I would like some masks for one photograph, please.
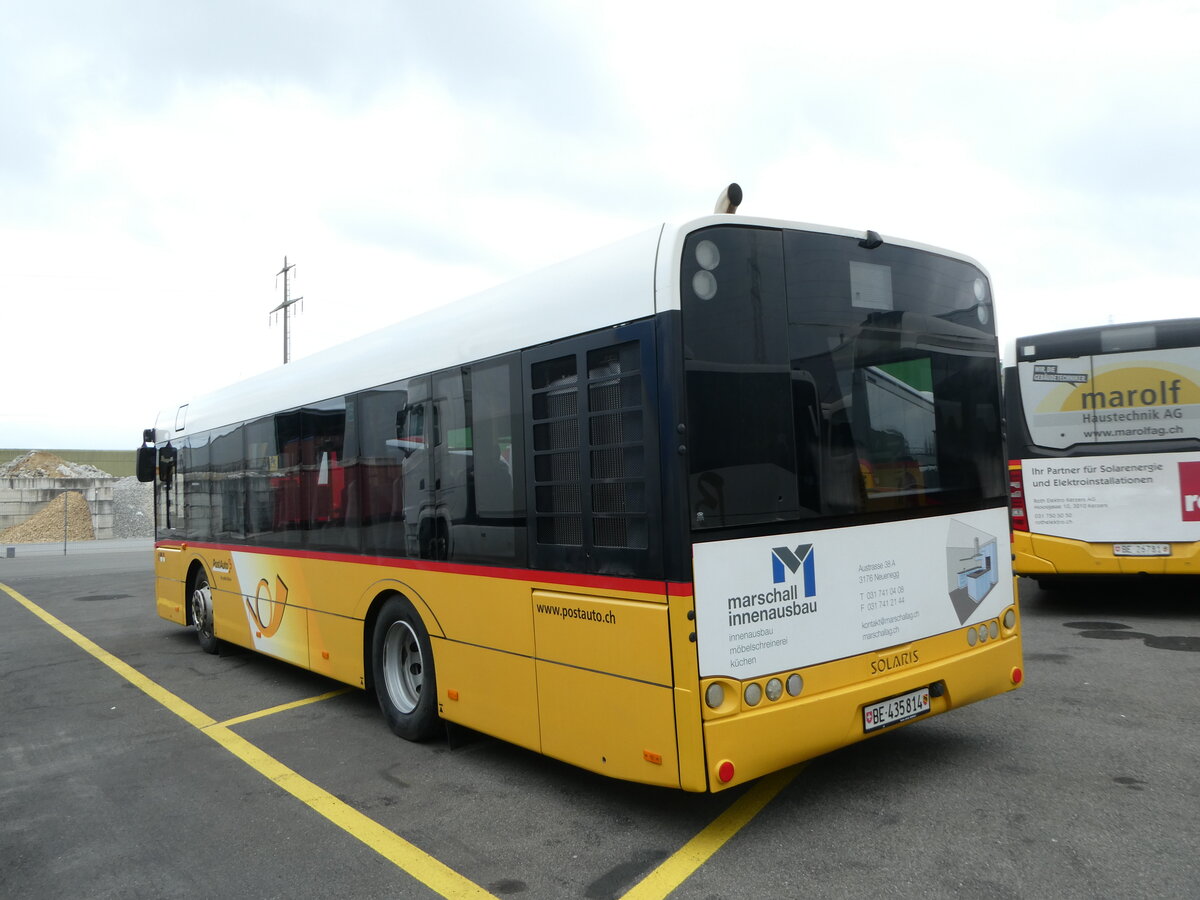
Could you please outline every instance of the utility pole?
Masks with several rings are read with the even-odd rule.
[[[283,348],[283,363],[288,364],[290,357],[290,325],[289,321],[290,307],[297,302],[302,301],[303,297],[290,298],[288,285],[289,272],[295,268],[295,264],[289,265],[285,254],[282,268],[275,276],[283,275],[284,281],[284,301],[271,311],[270,315],[282,312],[284,325]]]

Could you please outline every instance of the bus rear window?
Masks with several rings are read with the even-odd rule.
[[[921,250],[887,246],[868,251],[851,238],[725,226],[694,235],[685,249],[682,304],[687,376],[691,516],[694,529],[849,516],[906,515],[925,507],[988,505],[1004,497],[1005,481],[1001,447],[997,356],[988,290],[983,274],[968,264]],[[692,255],[702,240],[713,246]]]
[[[1010,407],[1013,423],[1025,426],[1021,432],[1010,429],[1010,439],[1023,455],[1032,449],[1080,452],[1089,447],[1200,440],[1200,348],[1191,347],[1066,356],[1024,354],[1015,367],[1015,378],[1010,378]]]

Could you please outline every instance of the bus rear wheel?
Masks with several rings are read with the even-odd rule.
[[[372,662],[373,682],[381,710],[394,733],[410,741],[424,741],[437,732],[436,691],[431,644],[422,620],[408,600],[398,594],[386,601],[376,621],[372,642]]]
[[[211,589],[206,572],[201,568],[197,570],[193,581],[190,602],[192,622],[200,646],[206,653],[218,653],[218,644],[214,630]]]

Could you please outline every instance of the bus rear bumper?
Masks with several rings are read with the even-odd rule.
[[[1114,543],[1094,543],[1030,533],[1015,533],[1013,537],[1014,570],[1018,575],[1034,577],[1061,575],[1102,575],[1147,574],[1177,575],[1200,574],[1200,542],[1170,542],[1170,556],[1119,556],[1114,554]]]
[[[842,680],[847,686],[800,697],[769,708],[761,708],[703,722],[709,791],[722,790],[877,735],[1013,689],[1024,681],[1019,622],[1011,629],[1003,629],[1000,637],[972,647],[967,644],[967,628],[914,644],[921,656],[935,657],[935,661],[875,676],[866,675],[877,655],[873,654],[827,665],[847,667],[858,666],[862,670],[857,677]],[[930,687],[930,710],[927,714],[868,733],[864,725],[864,707],[923,688]],[[950,641],[962,649],[949,654],[935,652]]]

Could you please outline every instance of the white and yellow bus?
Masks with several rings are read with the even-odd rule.
[[[877,235],[723,213],[660,228],[168,410],[144,437],[141,477],[157,479],[156,595],[159,615],[195,629],[205,650],[228,641],[375,692],[390,727],[405,739],[426,739],[449,721],[616,779],[714,792],[911,722],[1015,688],[1023,679],[1018,610],[1010,561],[998,359],[988,278],[969,258]]]
[[[1011,349],[1005,375],[1015,571],[1049,585],[1066,577],[1131,574],[1200,574],[1200,319],[1191,318],[1083,328],[1019,338]]]

